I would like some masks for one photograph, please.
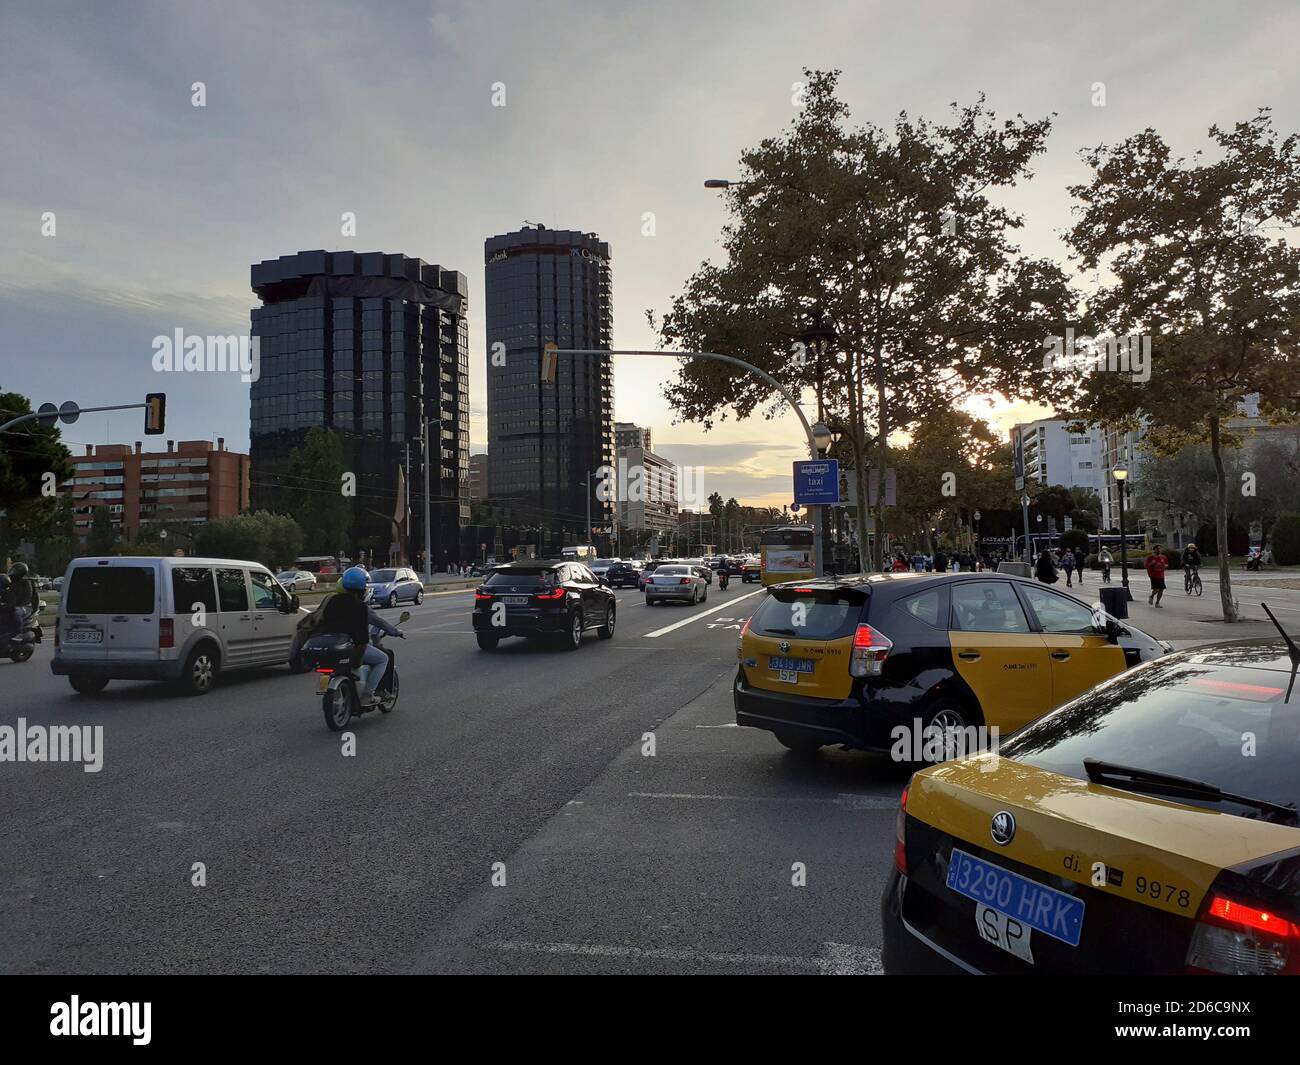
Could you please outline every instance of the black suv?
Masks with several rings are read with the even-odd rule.
[[[577,650],[585,630],[595,628],[601,639],[613,638],[616,619],[616,595],[584,565],[576,562],[527,560],[499,566],[476,591],[472,621],[479,648],[489,651],[494,650],[501,639],[510,636],[558,638],[566,649]]]
[[[611,565],[605,575],[605,580],[611,588],[622,587],[639,588],[640,571],[634,566],[626,562],[616,562]]]

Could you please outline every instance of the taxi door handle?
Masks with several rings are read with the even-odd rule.
[[[977,651],[971,650],[963,650],[958,652],[958,657],[967,661],[977,661],[981,658],[981,654]]]
[[[1061,661],[1067,661],[1071,656],[1068,651],[1057,650],[1059,651],[1051,651],[1051,657],[1056,660]]]

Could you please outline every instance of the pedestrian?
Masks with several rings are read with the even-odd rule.
[[[941,548],[936,550],[933,559],[934,572],[945,572],[948,567],[948,558]]]
[[[1059,579],[1056,566],[1051,551],[1044,551],[1039,556],[1036,564],[1035,573],[1036,578],[1040,583],[1051,584],[1056,583]]]
[[[1080,584],[1081,586],[1083,582],[1086,557],[1081,549],[1075,549],[1075,562]]]
[[[1144,567],[1151,581],[1151,592],[1148,599],[1148,604],[1157,607],[1161,606],[1161,599],[1166,588],[1165,579],[1165,573],[1168,567],[1168,559],[1162,552],[1161,545],[1156,545],[1152,554],[1148,556],[1144,563]]]
[[[1103,583],[1110,583],[1111,577],[1111,567],[1113,563],[1113,558],[1108,548],[1102,547],[1099,556],[1099,560],[1102,570],[1102,577]]]
[[[1067,587],[1072,587],[1073,583],[1073,575],[1075,567],[1075,559],[1072,551],[1066,549],[1061,552],[1061,565],[1064,570],[1067,581]]]

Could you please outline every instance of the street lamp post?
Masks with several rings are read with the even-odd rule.
[[[1028,509],[1030,500],[1026,492],[1021,498],[1023,526],[1025,539],[1024,556],[1025,563],[1032,563],[1033,560],[1031,550],[1029,532],[1029,518]]]
[[[812,322],[800,333],[800,340],[806,351],[814,355],[819,373],[824,358],[833,347],[836,337],[836,331],[821,309],[817,308],[813,312]],[[814,527],[814,558],[816,575],[823,575],[825,568],[826,508],[820,505],[810,509],[810,518]],[[814,458],[823,458],[833,441],[831,430],[820,419],[823,413],[819,394],[818,399],[818,411],[819,421],[811,428],[815,451]]]
[[[1117,487],[1119,518],[1119,525],[1121,540],[1121,562],[1122,584],[1127,600],[1132,601],[1132,595],[1129,585],[1127,563],[1126,536],[1125,531],[1125,494],[1128,469],[1122,463],[1115,465],[1112,469],[1112,475],[1117,483]]]

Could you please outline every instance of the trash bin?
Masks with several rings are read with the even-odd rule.
[[[1106,586],[1099,589],[1100,600],[1104,610],[1112,616],[1118,619],[1124,619],[1128,617],[1127,604],[1129,600],[1126,589],[1122,585],[1117,586]]]

